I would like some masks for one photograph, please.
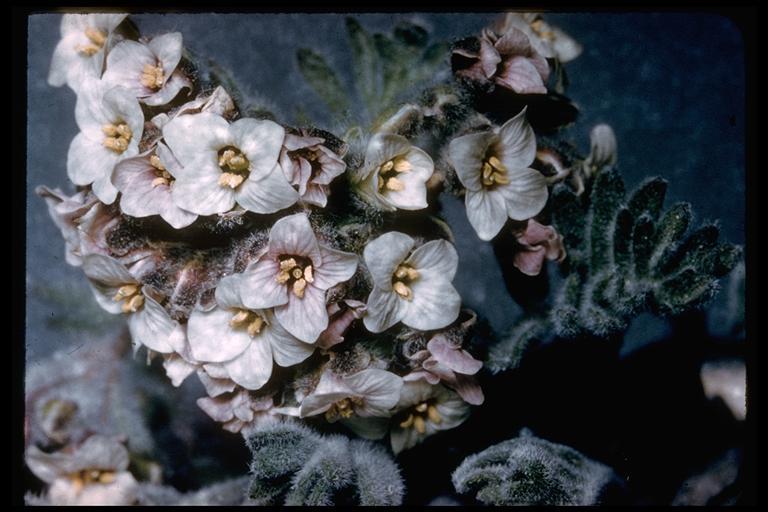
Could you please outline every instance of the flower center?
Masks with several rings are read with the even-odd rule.
[[[69,475],[69,478],[72,482],[76,490],[76,494],[80,492],[84,486],[96,483],[105,484],[109,484],[115,481],[116,477],[115,472],[111,470],[87,469],[76,472]]]
[[[122,154],[128,147],[133,135],[131,130],[125,122],[120,121],[115,123],[106,124],[102,126],[102,131],[106,137],[102,140],[102,145],[119,154]]]
[[[415,406],[409,411],[406,419],[400,422],[399,426],[404,429],[413,428],[420,434],[426,433],[426,421],[428,420],[436,424],[441,423],[442,418],[437,409],[434,400],[427,400]]]
[[[403,183],[397,176],[402,173],[406,173],[412,171],[412,166],[408,160],[403,156],[399,156],[386,162],[380,166],[378,171],[379,175],[378,189],[380,193],[386,190],[395,191],[402,191],[405,187]]]
[[[79,45],[75,47],[75,50],[81,54],[87,56],[92,56],[102,49],[106,41],[107,32],[93,27],[87,27],[84,32],[84,33],[91,43],[84,45]]]
[[[413,297],[412,287],[408,286],[420,276],[419,272],[410,266],[405,264],[401,264],[396,269],[392,278],[392,286],[395,292],[400,296],[410,301]]]
[[[308,258],[297,256],[284,255],[279,257],[280,267],[280,271],[276,277],[276,281],[281,284],[286,284],[298,298],[303,298],[307,284],[314,282],[312,262]]]
[[[319,174],[322,169],[322,166],[319,160],[319,156],[317,152],[308,148],[302,148],[288,152],[288,157],[293,160],[297,160],[301,158],[305,159],[311,165],[311,171],[309,181],[315,178]]]
[[[154,66],[150,64],[146,64],[143,69],[140,80],[142,85],[148,88],[156,90],[162,87],[164,80],[164,74],[161,66]]]
[[[135,313],[143,307],[145,299],[138,284],[126,284],[128,285],[121,286],[113,298],[113,301],[118,302],[123,301],[122,308],[122,313]]]
[[[496,156],[489,156],[484,162],[482,168],[482,183],[487,188],[492,188],[498,184],[504,185],[510,183],[510,182],[507,176],[507,169]]]
[[[354,413],[354,407],[363,405],[363,399],[359,397],[348,397],[334,403],[326,412],[325,415],[326,421],[333,422],[340,418],[349,419]]]
[[[223,172],[218,181],[219,185],[233,189],[237,188],[249,176],[249,161],[245,156],[238,148],[231,146],[227,146],[219,151],[218,156],[218,164]]]
[[[150,164],[154,167],[155,171],[156,178],[152,182],[152,187],[160,186],[161,185],[168,186],[175,181],[174,179],[166,169],[161,162],[159,157],[154,153],[150,158]]]
[[[253,337],[260,333],[265,323],[262,317],[252,311],[244,309],[236,309],[236,311],[229,323],[233,328],[246,329],[249,335]]]

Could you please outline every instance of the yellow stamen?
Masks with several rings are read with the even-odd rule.
[[[303,275],[304,279],[309,283],[313,283],[314,281],[313,273],[313,269],[311,265],[305,267]]]
[[[295,267],[297,268],[292,269],[291,271],[291,275],[296,279],[301,279],[303,276],[303,272],[301,268]]]
[[[118,132],[117,131],[117,127],[113,124],[105,124],[103,125],[102,126],[102,131],[105,135],[109,137],[113,137],[117,136]]]
[[[248,334],[252,337],[260,333],[264,323],[263,319],[258,316],[248,325],[247,330]]]
[[[394,178],[390,178],[386,181],[385,188],[392,191],[402,191],[405,187],[403,183],[399,179],[392,177]]]
[[[71,478],[74,489],[75,494],[79,494],[82,490],[84,486],[84,482],[79,476],[75,476]]]
[[[405,284],[401,281],[394,281],[393,288],[397,294],[404,298],[408,300],[412,300],[412,292],[410,288]]]
[[[133,284],[129,284],[120,287],[117,292],[113,299],[116,302],[122,300],[126,298],[134,295],[138,290],[138,285]]]
[[[297,264],[294,258],[288,258],[290,259],[282,260],[280,263],[280,269],[284,271],[290,270],[297,266]]]
[[[127,300],[122,304],[122,313],[134,313],[138,311],[142,307],[144,303],[144,298],[142,294],[138,294]]]
[[[108,484],[112,483],[116,480],[116,476],[114,472],[108,472],[104,471],[106,472],[101,472],[98,479],[100,483],[104,484]]]
[[[307,282],[302,278],[294,282],[293,287],[293,293],[299,298],[303,298],[305,289],[307,284]]]
[[[380,172],[383,173],[391,171],[394,167],[395,165],[393,161],[389,160],[380,167]]]
[[[422,413],[428,410],[428,404],[425,402],[421,402],[423,403],[418,404],[415,408],[416,411]]]
[[[158,177],[153,180],[151,184],[153,188],[162,185],[167,185],[170,183],[169,182],[166,178],[162,177]]]
[[[87,27],[84,32],[87,38],[95,45],[102,47],[106,41],[106,32],[93,27]]]
[[[505,173],[503,174],[499,172],[495,172],[492,176],[494,182],[500,184],[509,184],[510,182],[509,178],[507,177]]]
[[[409,172],[412,170],[412,166],[410,162],[404,158],[398,158],[394,164],[394,170],[399,173]]]
[[[227,187],[234,189],[238,187],[246,179],[242,175],[225,172],[219,177],[218,183],[220,186]]]
[[[90,57],[98,53],[101,47],[93,44],[88,44],[86,45],[77,45],[75,48],[76,51],[80,53]]]
[[[126,123],[119,123],[115,124],[106,124],[102,126],[102,131],[106,136],[102,143],[102,145],[118,153],[124,152],[128,147],[129,143],[132,138],[132,132]]]
[[[427,410],[429,420],[437,424],[441,423],[442,419],[437,409],[434,405],[429,405],[428,409]]]
[[[421,416],[414,416],[414,427],[419,434],[424,434],[426,431],[426,425],[423,417]]]
[[[158,66],[153,66],[150,64],[146,64],[143,69],[140,80],[142,85],[151,89],[157,89],[161,88],[164,82],[164,75],[162,67]]]
[[[283,284],[290,280],[290,276],[289,272],[285,271],[282,271],[277,275],[276,280],[278,283]]]
[[[154,154],[150,156],[150,164],[156,169],[161,171],[165,171],[166,168],[163,165],[158,155]]]
[[[249,163],[243,154],[232,149],[227,149],[219,156],[219,166],[223,168],[225,167],[234,172],[242,172],[248,170]]]
[[[496,156],[492,156],[488,159],[487,163],[492,167],[500,171],[504,171],[508,170],[506,168]]]
[[[405,429],[410,427],[413,425],[414,421],[414,416],[413,414],[409,414],[409,416],[403,421],[399,424],[400,427]]]
[[[239,310],[232,318],[229,323],[232,327],[238,326],[244,323],[248,320],[250,316],[250,312],[246,310]]]

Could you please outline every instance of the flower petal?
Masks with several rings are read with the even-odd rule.
[[[104,147],[100,143],[88,138],[81,131],[72,141],[69,148],[67,158],[67,171],[69,179],[76,185],[84,186],[111,174],[115,165],[120,159],[116,153]]]
[[[234,274],[225,277],[220,280],[215,291],[215,296],[217,304],[222,308],[228,309],[235,308],[243,308],[244,306],[240,295],[242,283],[242,274]]]
[[[244,118],[234,122],[230,126],[230,132],[233,138],[234,146],[241,150],[250,162],[250,171],[253,178],[258,179],[272,172],[276,165],[285,134],[285,129],[273,121]]]
[[[502,126],[499,131],[498,157],[508,170],[520,169],[529,167],[534,160],[536,155],[536,142],[535,135],[526,117],[527,107],[514,117],[505,122]]]
[[[348,386],[358,394],[363,396],[365,401],[365,407],[355,410],[359,416],[379,416],[388,415],[387,411],[397,404],[403,384],[402,378],[395,374],[384,370],[376,369],[367,369],[343,378]]]
[[[510,183],[499,187],[498,192],[502,194],[506,203],[506,211],[508,216],[515,220],[526,220],[538,214],[544,207],[548,198],[548,191],[546,179],[539,171],[531,168],[515,170],[514,172],[510,171],[509,176]]]
[[[481,178],[481,173],[484,159],[490,145],[499,139],[496,135],[490,132],[482,132],[465,135],[454,139],[449,143],[448,153],[451,163],[456,171],[458,177],[464,187],[471,191],[479,191],[483,189]]]
[[[328,317],[325,301],[326,292],[309,284],[305,289],[303,298],[299,298],[293,293],[288,293],[288,303],[280,306],[275,307],[275,317],[286,330],[298,339],[307,343],[314,343],[320,335],[328,326]]]
[[[358,263],[358,256],[354,254],[341,251],[322,246],[320,246],[320,250],[322,262],[320,266],[314,268],[314,279],[313,286],[325,291],[339,283],[347,281],[355,274]]]
[[[366,308],[366,314],[363,318],[364,326],[371,332],[376,333],[383,332],[397,323],[404,317],[407,306],[406,301],[399,298],[397,294],[393,291],[385,291],[375,286],[368,297]]]
[[[411,145],[405,137],[393,134],[377,134],[371,138],[367,147],[364,167],[370,172],[387,161],[397,156],[406,154],[411,147]]]
[[[250,336],[245,329],[234,329],[229,323],[233,316],[233,311],[218,307],[208,311],[194,310],[189,317],[187,334],[192,354],[195,359],[201,362],[223,363],[239,356],[247,349],[252,342],[259,342]]]
[[[111,171],[110,173],[99,178],[93,182],[92,189],[94,193],[103,203],[108,205],[113,203],[117,197],[118,191],[112,183],[111,178]]]
[[[174,387],[179,387],[188,376],[195,372],[197,366],[186,361],[182,357],[177,354],[170,354],[164,359],[163,366],[169,379]]]
[[[286,179],[279,165],[273,164],[272,172],[259,175],[253,172],[244,183],[236,189],[234,195],[238,204],[247,210],[262,214],[273,213],[293,205],[298,199],[298,194]]]
[[[347,419],[343,419],[342,423],[353,431],[357,435],[365,439],[372,440],[382,439],[388,433],[390,420],[389,417],[367,417],[353,416]]]
[[[484,395],[482,390],[475,377],[470,375],[455,374],[455,382],[450,385],[459,395],[464,401],[472,405],[481,405],[484,401]]]
[[[82,269],[88,278],[100,284],[108,286],[117,287],[127,284],[137,284],[136,280],[128,271],[125,267],[114,259],[110,257],[97,254],[92,254],[84,257]]]
[[[170,342],[171,337],[177,324],[169,315],[163,307],[152,298],[145,294],[143,307],[138,311],[130,315],[128,324],[132,339],[134,344],[139,343],[157,352],[164,353],[172,353],[174,350]]]
[[[175,156],[184,167],[196,160],[202,152],[215,152],[233,142],[229,129],[229,125],[223,117],[211,113],[203,112],[197,114],[181,115],[174,118],[163,127],[163,136],[167,144]]]
[[[274,256],[289,255],[296,255],[310,258],[317,267],[322,266],[322,259],[318,243],[308,218],[303,212],[281,218],[275,223],[270,231],[268,255]]]
[[[274,359],[277,364],[283,367],[288,367],[299,363],[305,360],[314,353],[315,347],[299,340],[286,331],[277,321],[273,321],[264,333],[265,342],[268,340],[272,347],[272,354]]]
[[[231,361],[223,364],[232,380],[244,388],[251,390],[256,390],[261,388],[269,379],[272,373],[273,362],[271,344],[261,337],[257,336],[254,340],[242,354]]]
[[[501,85],[510,89],[519,94],[546,94],[547,90],[539,70],[530,59],[522,56],[516,56],[502,62],[500,71],[495,78],[496,82]]]
[[[450,369],[456,372],[467,375],[472,375],[478,372],[483,366],[482,362],[473,358],[467,351],[451,346],[443,335],[436,335],[431,338],[427,345],[427,349],[438,362],[446,366]]]
[[[375,286],[385,291],[392,290],[392,277],[397,267],[405,260],[415,244],[414,238],[402,233],[393,231],[386,233],[367,243],[363,253],[365,263],[371,274]]]
[[[279,272],[279,264],[277,260],[271,258],[265,254],[262,258],[250,264],[241,276],[240,297],[244,305],[250,309],[264,309],[288,303],[288,291],[286,285],[278,283],[276,279]]]
[[[507,218],[507,207],[504,196],[497,190],[488,191],[484,190],[475,191],[467,190],[465,198],[466,213],[469,221],[481,240],[488,241],[494,238],[502,228],[506,222]]]
[[[451,283],[447,279],[435,278],[428,278],[424,276],[410,284],[413,294],[412,300],[407,304],[402,320],[404,324],[419,330],[430,330],[445,327],[454,321],[458,316],[461,305],[461,298]]]
[[[223,394],[231,392],[235,390],[237,386],[236,383],[229,379],[227,371],[219,365],[206,365],[206,370],[198,370],[197,375],[200,381],[203,385],[208,395],[215,398]],[[221,375],[221,377],[214,377],[209,370],[215,367],[220,373],[216,373],[216,375]]]
[[[235,204],[235,192],[228,187],[223,187],[217,183],[221,174],[212,162],[199,162],[197,164],[193,164],[184,168],[185,175],[174,182],[171,192],[174,204],[183,209],[199,215],[209,215],[230,211]]]
[[[104,82],[110,85],[124,87],[135,97],[148,96],[152,91],[141,83],[142,72],[145,66],[154,66],[156,62],[155,56],[148,46],[135,41],[125,40],[116,45],[109,53],[107,57],[107,68],[102,78]]]
[[[428,273],[441,277],[446,280],[451,281],[455,275],[458,264],[458,255],[453,245],[449,242],[445,240],[432,240],[415,249],[405,262],[421,273]]]
[[[181,32],[172,32],[155,37],[148,43],[148,47],[160,63],[165,77],[170,77],[176,68],[181,58],[183,47],[182,42],[183,40]]]

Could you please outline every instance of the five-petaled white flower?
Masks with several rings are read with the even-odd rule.
[[[297,339],[281,327],[270,312],[249,308],[244,305],[241,294],[242,273],[222,278],[216,289],[215,295],[217,306],[207,311],[195,309],[189,317],[187,333],[192,355],[199,362],[220,364],[232,381],[249,390],[259,389],[269,380],[273,369],[273,359],[279,365],[285,367],[297,364],[308,358],[314,352],[314,346]]]
[[[457,394],[441,385],[431,385],[425,381],[420,380],[413,382],[405,382],[393,418],[393,425],[390,434],[391,447],[395,454],[412,447],[439,431],[452,429],[464,422],[469,417],[470,407]]]
[[[65,14],[62,19],[61,26],[61,38],[54,52],[48,78],[48,83],[53,86],[61,86],[65,83],[77,93],[83,85],[100,79],[104,67],[105,53],[112,43],[112,34],[116,27],[126,18],[127,14],[103,14]]]
[[[173,100],[183,87],[191,88],[191,82],[177,69],[182,53],[182,33],[174,32],[155,37],[146,44],[128,40],[118,43],[110,52],[107,58],[107,65],[102,80],[110,84],[124,87],[130,91],[142,102],[151,106],[163,105]]]
[[[326,206],[329,186],[333,179],[344,173],[346,166],[345,162],[335,153],[323,145],[325,139],[317,137],[286,134],[280,157],[280,165],[292,185],[298,187],[298,192],[302,201],[311,204],[322,207]]]
[[[270,232],[268,244],[261,255],[246,268],[242,279],[241,294],[244,306],[253,309],[262,309],[274,307],[275,317],[286,330],[301,340],[313,344],[328,326],[329,320],[326,304],[326,291],[337,284],[349,280],[357,269],[358,257],[354,254],[344,252],[320,245],[305,214],[300,213],[284,217],[275,222]]]
[[[174,204],[171,192],[179,167],[178,163],[168,148],[163,143],[158,143],[155,149],[142,155],[125,159],[118,163],[114,170],[113,183],[122,194],[120,200],[120,207],[123,213],[135,217],[145,217],[153,215],[159,215],[174,228],[180,229],[189,225],[197,219],[197,215],[182,209]]]
[[[544,206],[549,196],[545,177],[538,171],[529,167],[535,159],[536,149],[535,134],[525,118],[526,108],[517,115],[508,121],[499,130],[468,134],[452,140],[449,146],[449,157],[461,182],[466,189],[465,203],[468,219],[480,238],[487,241],[493,239],[503,227],[507,219],[526,220],[538,214]]]
[[[100,435],[92,435],[72,452],[61,451],[50,453],[43,452],[33,445],[28,448],[26,455],[26,462],[31,471],[39,478],[50,485],[46,495],[51,505],[98,505],[102,506],[119,505],[133,505],[138,495],[139,484],[128,470],[129,456],[127,449],[116,439]]]
[[[290,206],[298,200],[298,194],[289,183],[278,164],[278,159],[285,133],[281,126],[269,120],[240,119],[231,124],[218,114],[204,113],[177,116],[163,127],[163,135],[167,144],[181,165],[172,192],[176,206],[200,215],[209,215],[230,211],[236,203],[245,209],[258,213],[273,213]]]
[[[388,417],[392,414],[388,411],[397,404],[403,384],[402,378],[393,373],[379,369],[370,368],[350,375],[342,376],[328,370],[323,373],[318,384],[313,392],[302,400],[300,408],[300,416],[305,417],[324,414],[327,421],[347,420],[355,416],[363,418],[372,417]]]
[[[111,88],[104,83],[98,81],[83,88],[78,95],[75,112],[77,124],[81,131],[72,141],[69,148],[67,160],[67,170],[70,180],[77,185],[92,185],[94,193],[104,204],[110,204],[115,200],[118,191],[111,180],[115,165],[124,159],[138,154],[138,145],[143,133],[144,117],[138,101],[125,89],[118,87]]]
[[[372,332],[381,332],[401,321],[414,329],[429,330],[445,327],[456,319],[460,311],[461,298],[451,283],[457,269],[458,256],[453,246],[445,240],[435,240],[427,242],[414,250],[415,240],[408,235],[397,232],[388,232],[367,244],[364,250],[364,260],[372,276],[374,286],[367,301],[367,312],[363,320],[367,329]]]
[[[152,294],[151,288],[138,282],[124,266],[110,257],[98,254],[84,256],[82,267],[91,284],[96,300],[103,309],[113,314],[125,313],[129,315],[128,324],[135,349],[141,344],[156,352],[165,353],[174,352],[182,340],[178,323],[173,320]]]
[[[368,145],[363,166],[358,175],[359,191],[370,203],[384,210],[393,211],[397,209],[410,210],[427,208],[426,183],[433,174],[434,164],[430,156],[422,150],[410,144],[406,138],[397,134],[384,133],[373,136]]]

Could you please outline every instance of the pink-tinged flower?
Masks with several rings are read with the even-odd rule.
[[[430,339],[426,349],[413,354],[410,359],[420,364],[421,369],[414,371],[403,377],[404,381],[416,381],[422,379],[433,385],[442,381],[448,387],[456,391],[463,400],[473,405],[481,405],[484,400],[484,395],[474,376],[482,367],[482,362],[473,358],[467,351],[453,345],[444,334],[437,334]]]
[[[155,37],[146,44],[128,40],[118,43],[110,52],[107,58],[107,67],[101,80],[111,85],[124,87],[143,103],[152,106],[164,105],[174,99],[183,87],[191,89],[192,85],[189,79],[177,68],[182,55],[182,33],[175,32]]]
[[[369,331],[376,333],[384,331],[399,322],[419,330],[430,330],[445,327],[458,317],[461,301],[460,296],[451,283],[457,269],[458,256],[453,246],[445,240],[432,240],[415,249],[415,240],[409,236],[398,232],[389,232],[368,243],[364,250],[364,259],[373,280],[374,286],[367,300],[367,312],[364,318],[364,324]]]
[[[180,229],[189,225],[197,219],[197,215],[182,209],[174,204],[171,191],[180,165],[167,147],[161,143],[157,143],[155,149],[140,156],[124,159],[114,169],[113,183],[122,194],[120,200],[120,209],[127,215],[135,217],[145,217],[153,215],[159,215],[174,228]]]
[[[366,310],[366,304],[356,300],[346,299],[345,300],[331,304],[327,308],[329,319],[329,327],[322,332],[317,341],[317,347],[324,349],[328,349],[335,345],[343,342],[345,333],[352,323],[356,320],[362,318]]]
[[[358,259],[356,255],[329,248],[319,244],[306,215],[301,213],[283,217],[275,223],[270,232],[268,244],[261,255],[246,268],[242,278],[241,295],[244,305],[251,309],[264,309],[274,307],[274,314],[280,324],[292,335],[307,343],[314,343],[328,326],[329,320],[326,305],[326,291],[337,284],[349,280],[356,272]]]
[[[82,89],[78,95],[75,114],[80,133],[71,141],[67,159],[67,170],[70,180],[77,185],[91,185],[96,196],[106,204],[111,204],[116,198],[118,191],[112,183],[112,175],[115,165],[124,159],[138,154],[138,144],[142,137],[144,120],[141,108],[137,101],[127,90],[117,87],[109,89],[104,83],[97,82]]]
[[[30,470],[43,481],[50,484],[46,495],[51,505],[133,505],[137,499],[139,486],[132,474],[127,471],[129,464],[129,453],[117,439],[99,435],[92,435],[71,453],[58,452],[44,453],[33,445],[28,448],[25,459]]]
[[[257,213],[273,213],[290,206],[298,200],[298,194],[288,182],[278,164],[278,158],[284,136],[284,128],[270,120],[240,119],[231,124],[219,115],[205,112],[175,117],[163,127],[163,136],[168,146],[181,165],[177,172],[176,181],[171,193],[176,205],[199,215],[210,215],[229,211],[237,204],[247,210]]]
[[[363,166],[356,174],[355,180],[359,183],[358,187],[359,193],[371,204],[386,211],[405,210],[418,210],[428,207],[426,196],[426,183],[433,174],[434,164],[430,156],[422,150],[410,144],[404,136],[388,133],[373,135],[368,145]]]
[[[300,363],[312,354],[315,347],[297,339],[284,329],[274,318],[271,312],[249,308],[244,305],[241,295],[241,288],[244,278],[243,273],[222,278],[216,290],[217,307],[207,310],[195,309],[189,317],[187,332],[192,357],[201,363],[211,363],[225,370],[227,377],[244,388],[254,390],[261,388],[271,378],[274,360],[278,365],[285,367]],[[206,369],[213,365],[207,364]]]
[[[451,59],[453,69],[456,75],[483,84],[491,82],[520,94],[547,94],[547,89],[545,83],[549,76],[549,65],[544,57],[532,47],[528,37],[523,31],[510,27],[502,36],[490,30],[484,30],[479,38],[472,39],[470,43],[456,46],[453,50]]]
[[[92,254],[84,257],[82,267],[91,284],[96,300],[103,309],[112,314],[129,314],[128,324],[133,343],[136,350],[141,345],[159,353],[171,353],[179,343],[177,327],[178,323],[171,319],[166,311],[153,296],[152,290],[138,282],[125,266],[110,257],[96,254]]]
[[[392,418],[393,424],[390,434],[391,447],[395,454],[412,447],[421,442],[429,436],[443,430],[455,428],[468,418],[470,410],[466,402],[454,392],[441,385],[432,385],[422,380],[411,382],[406,382],[402,389],[400,398],[395,409],[396,412]]]
[[[513,265],[526,275],[535,276],[539,274],[545,259],[560,262],[565,259],[566,253],[562,238],[553,227],[540,224],[533,219],[529,219],[525,229],[515,235],[520,249],[514,254]]]
[[[234,392],[225,394],[215,397],[202,397],[197,400],[197,405],[215,421],[223,423],[222,427],[226,430],[235,433],[239,432],[244,428],[257,424],[265,419],[273,417],[269,412],[274,406],[272,395],[256,397],[247,390],[241,389]]]
[[[301,136],[290,134],[286,134],[279,160],[283,172],[292,185],[297,188],[301,201],[321,207],[326,206],[329,186],[333,179],[344,173],[346,166],[345,162],[339,156],[324,145],[325,139],[319,137]]]
[[[223,87],[217,86],[209,95],[201,94],[196,98],[184,104],[173,112],[173,118],[180,116],[200,113],[205,112],[228,118],[235,113],[236,107],[233,100]],[[160,113],[153,117],[151,120],[154,125],[161,129],[172,119],[167,113]]]
[[[52,190],[44,186],[36,187],[36,193],[45,199],[51,217],[56,225],[60,230],[65,241],[65,258],[68,264],[79,267],[82,263],[82,258],[79,252],[80,245],[79,220],[84,215],[98,202],[97,198],[91,193],[87,191],[81,191],[68,198],[60,189]]]
[[[66,84],[78,94],[83,84],[93,81],[98,81],[104,68],[105,58],[105,53],[113,44],[113,30],[126,18],[127,14],[65,14],[62,19],[61,26],[61,39],[55,48],[48,78],[48,84],[58,87]]]
[[[513,28],[523,31],[528,37],[535,51],[546,58],[557,58],[562,64],[574,59],[580,55],[582,51],[581,45],[560,29],[545,22],[540,13],[507,13],[493,25],[493,31],[499,34],[503,34]]]
[[[389,417],[391,408],[397,404],[404,381],[396,374],[383,370],[370,368],[351,375],[342,376],[328,370],[323,373],[318,384],[313,392],[301,401],[300,416],[306,417],[324,414],[327,421],[332,422],[349,419],[355,416],[364,418],[371,417]]]
[[[526,108],[497,130],[468,134],[452,140],[449,145],[449,157],[459,179],[466,189],[465,202],[468,219],[480,238],[487,241],[493,239],[503,227],[507,219],[526,220],[538,214],[546,204],[548,193],[546,178],[537,170],[530,168],[536,156],[536,142],[534,133],[525,117]]]

